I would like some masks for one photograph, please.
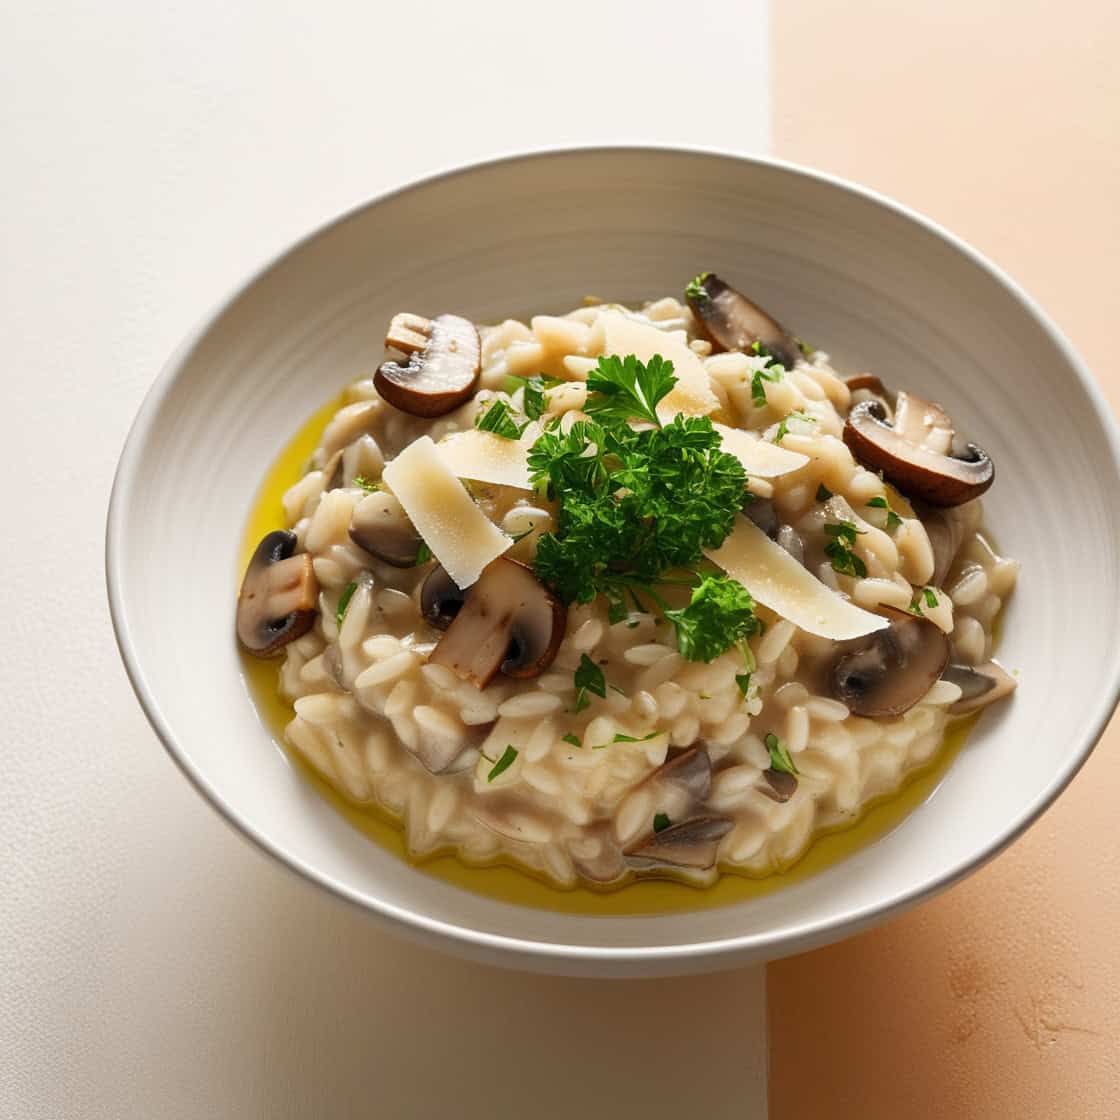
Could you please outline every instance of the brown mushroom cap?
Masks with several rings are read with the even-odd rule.
[[[483,689],[500,670],[509,677],[525,678],[538,676],[554,660],[564,634],[566,623],[566,609],[536,578],[528,567],[505,557],[499,557],[488,565],[468,592],[464,603],[431,654],[430,662],[442,665]]]
[[[970,714],[1010,695],[1017,688],[1017,681],[997,662],[992,660],[981,666],[975,667],[958,664],[948,665],[941,678],[957,685],[962,689],[962,697],[949,708],[949,715],[954,717]]]
[[[349,537],[363,549],[394,567],[405,568],[415,566],[423,540],[412,524],[399,500],[387,491],[374,491],[361,499],[354,508],[349,529]]]
[[[968,458],[959,458],[947,453],[952,441],[952,428],[948,426],[948,442],[944,437],[947,418],[940,407],[900,392],[896,406],[894,427],[887,423],[885,407],[876,400],[863,401],[851,408],[843,433],[844,440],[857,460],[868,469],[880,473],[908,497],[920,499],[934,506],[956,506],[980,496],[990,487],[994,478],[994,465],[985,451],[973,444],[967,444]],[[944,444],[946,451],[938,450]]]
[[[733,827],[733,822],[725,818],[711,817],[698,817],[651,833],[626,850],[626,855],[632,859],[688,868],[705,869],[712,867],[717,857],[719,842]]]
[[[889,627],[869,635],[854,650],[851,643],[844,643],[844,650],[832,666],[830,684],[834,696],[846,704],[854,714],[871,717],[900,715],[917,703],[940,677],[948,661],[950,649],[948,637],[928,619],[884,606],[880,612],[891,621]]]
[[[238,599],[236,628],[239,641],[248,652],[262,658],[274,655],[285,645],[310,630],[316,615],[319,589],[310,554],[294,554],[297,538],[293,532],[278,530],[269,533],[261,540],[246,570]]]
[[[965,504],[958,507],[921,509],[919,514],[931,545],[934,561],[934,568],[929,581],[933,587],[943,586],[965,540],[974,533],[980,521],[980,507],[976,504]]]
[[[395,361],[387,361],[380,366],[374,377],[375,386],[382,397],[395,407],[412,415],[429,418],[443,415],[455,409],[474,393],[480,376],[481,360],[481,345],[477,328],[468,319],[446,313],[429,320],[407,314],[394,317],[385,343],[409,354],[409,361],[403,365]]]
[[[801,354],[795,338],[772,317],[742,294],[728,285],[712,272],[700,274],[686,293],[686,299],[712,342],[723,349],[750,352],[756,342],[786,368],[792,368]]]

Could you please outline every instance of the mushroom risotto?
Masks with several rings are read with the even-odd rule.
[[[385,343],[400,356],[349,387],[302,478],[283,495],[287,524],[261,539],[245,573],[237,610],[237,638],[251,655],[283,658],[278,685],[296,711],[284,736],[343,796],[400,818],[414,856],[452,851],[468,862],[512,861],[557,885],[617,886],[651,874],[711,884],[723,870],[762,876],[789,866],[820,832],[850,822],[936,755],[950,722],[1009,695],[1016,682],[991,656],[993,624],[1017,577],[1018,562],[997,555],[982,530],[979,498],[993,482],[993,462],[981,448],[958,437],[946,409],[866,372],[847,378],[732,286],[705,272],[687,285],[684,302],[664,297],[638,309],[592,302],[568,314],[482,326],[454,314],[394,316]]]

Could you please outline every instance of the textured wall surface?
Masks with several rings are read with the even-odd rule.
[[[0,42],[0,259],[5,505],[5,646],[0,703],[4,764],[0,784],[0,1117],[21,1120],[136,1117],[557,1116],[593,1115],[620,1073],[644,1118],[677,1116],[692,1102],[713,1118],[759,1115],[765,1099],[762,970],[681,982],[608,986],[535,979],[458,964],[380,936],[364,919],[274,867],[221,825],[168,761],[131,696],[110,633],[101,566],[103,523],[113,468],[129,422],[160,364],[196,319],[261,258],[338,210],[423,171],[492,153],[565,141],[682,140],[764,150],[768,133],[764,4],[693,3],[683,24],[678,4],[579,0],[550,15],[513,3],[140,4],[86,7],[49,0],[9,10]],[[714,66],[706,81],[713,104],[701,115],[689,99],[696,75],[680,61],[689,44]]]
[[[1117,1116],[1120,1105],[1120,969],[1116,949],[1120,920],[1120,862],[1115,813],[1120,787],[1120,728],[1114,725],[1069,791],[1020,843],[966,883],[881,930],[770,967],[772,1116],[878,1120],[912,1114],[930,1120],[1037,1117],[1060,1120]],[[773,7],[772,86],[775,154],[856,178],[932,215],[994,258],[1040,300],[1079,347],[1113,404],[1120,404],[1120,371],[1115,358],[1116,260],[1120,254],[1120,150],[1116,141],[1120,102],[1120,17],[1114,5],[1077,0],[1060,8],[1044,2],[925,5],[876,2],[844,6],[792,0]]]

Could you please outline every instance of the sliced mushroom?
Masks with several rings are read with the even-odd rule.
[[[711,762],[706,749],[700,745],[689,748],[669,759],[650,775],[647,781],[653,783],[662,782],[680,786],[694,801],[702,801],[708,797],[711,785]]]
[[[888,422],[893,422],[893,410],[890,403],[890,395],[880,378],[871,374],[864,373],[846,379],[845,383],[850,393],[850,403],[852,407],[866,400],[876,400],[883,406]]]
[[[457,586],[442,565],[437,564],[429,573],[425,579],[421,589],[420,607],[422,615],[429,624],[440,630],[447,630],[466,600],[467,592]]]
[[[951,455],[952,427],[941,407],[900,392],[896,402],[894,426],[889,425],[883,404],[874,400],[863,401],[850,410],[843,434],[844,441],[862,465],[880,473],[908,497],[920,499],[934,506],[957,506],[978,497],[990,487],[994,478],[994,466],[988,454],[974,444],[966,444],[967,459]]]
[[[856,649],[848,642],[832,667],[830,681],[832,693],[858,715],[874,717],[898,715],[908,710],[924,696],[941,675],[948,661],[950,649],[948,637],[929,620],[894,608],[883,607],[880,612],[891,621],[889,627],[860,640]]]
[[[788,802],[795,792],[798,786],[797,776],[771,767],[761,772],[767,786],[760,790],[765,795],[775,801],[782,803]]]
[[[406,313],[393,317],[385,344],[409,355],[409,361],[403,365],[395,361],[384,362],[375,374],[374,383],[381,396],[396,408],[415,416],[436,417],[451,412],[474,393],[479,379],[481,364],[481,345],[477,328],[468,319],[445,313],[430,320]]]
[[[800,350],[794,337],[772,317],[742,294],[728,285],[713,273],[702,273],[686,291],[686,299],[712,342],[725,350],[751,351],[756,342],[786,368],[792,368],[800,356]]]
[[[375,491],[362,498],[354,508],[349,529],[349,537],[364,550],[395,567],[405,568],[415,566],[423,541],[412,524],[398,499],[387,491]]]
[[[536,578],[528,567],[505,557],[499,557],[485,568],[477,582],[469,589],[464,603],[431,654],[430,662],[445,666],[462,678],[483,689],[500,670],[507,676],[525,678],[538,676],[554,659],[565,631],[567,610]]]
[[[246,570],[238,600],[236,629],[239,640],[246,650],[260,657],[269,657],[310,629],[316,617],[319,590],[310,555],[306,553],[294,554],[297,541],[295,533],[284,530],[269,532],[261,541]]]
[[[772,540],[776,539],[780,526],[780,522],[772,500],[756,498],[752,494],[749,499],[744,501],[742,509],[747,518]]]
[[[949,716],[961,716],[977,711],[1011,694],[1017,688],[1017,682],[996,660],[991,660],[978,668],[960,664],[949,665],[942,674],[942,678],[959,686],[962,691],[961,698],[950,707],[948,712]]]
[[[734,823],[726,818],[710,817],[699,817],[666,828],[643,837],[638,844],[627,849],[626,855],[637,861],[649,861],[660,864],[698,869],[709,869],[715,864],[720,840],[732,829]]]
[[[930,542],[934,560],[934,570],[929,580],[933,587],[943,586],[964,542],[977,528],[980,518],[980,506],[975,503],[966,503],[959,506],[946,509],[931,508],[920,510],[920,517]]]

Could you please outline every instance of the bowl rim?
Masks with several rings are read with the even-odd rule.
[[[953,868],[905,887],[871,904],[844,910],[831,917],[687,944],[652,946],[598,946],[534,940],[462,926],[365,894],[320,871],[244,820],[183,752],[152,691],[131,638],[122,566],[139,456],[166,395],[202,338],[226,311],[266,274],[326,233],[371,208],[413,190],[499,166],[546,159],[618,154],[703,157],[772,170],[819,183],[873,204],[911,222],[961,254],[1009,295],[1040,327],[1075,374],[1100,424],[1116,472],[1120,475],[1120,430],[1100,388],[1070,341],[1025,289],[974,247],[923,214],[879,192],[840,177],[782,159],[705,146],[669,143],[567,144],[514,151],[444,167],[357,202],[274,253],[207,311],[170,355],[144,397],[129,430],[114,477],[107,515],[105,550],[106,583],[113,630],[129,681],[144,713],[173,762],[226,823],[285,868],[378,919],[390,929],[447,951],[513,967],[589,971],[597,964],[635,973],[656,971],[658,965],[696,970],[728,967],[740,959],[769,960],[838,940],[884,920],[952,885],[988,862],[1020,836],[1053,802],[1082,767],[1099,740],[1120,698],[1120,646],[1114,654],[1087,733],[1044,790],[1015,815],[992,841]]]

